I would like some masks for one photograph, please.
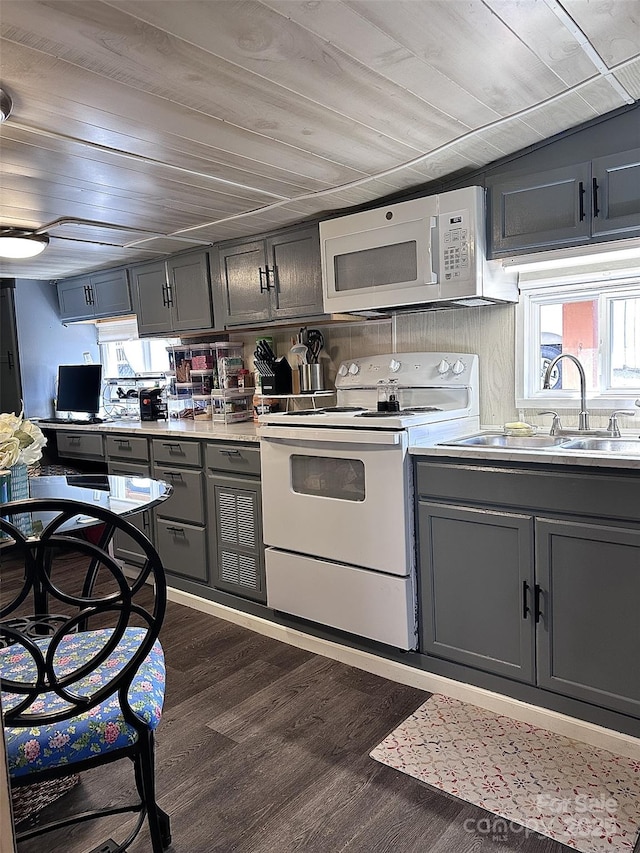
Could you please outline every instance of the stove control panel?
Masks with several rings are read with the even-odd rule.
[[[408,352],[372,356],[346,361],[339,365],[336,377],[336,389],[374,388],[383,383],[396,383],[406,388],[415,387],[427,387],[431,384],[438,385],[465,386],[477,383],[477,356],[466,353],[418,352]]]

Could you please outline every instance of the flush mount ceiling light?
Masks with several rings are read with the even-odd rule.
[[[47,246],[49,242],[49,237],[45,234],[38,234],[31,231],[26,231],[18,229],[4,229],[0,231],[0,257],[15,259],[23,259],[35,257],[41,253]]]
[[[13,103],[11,98],[8,93],[4,90],[0,88],[0,123],[6,121],[10,114],[12,110]]]

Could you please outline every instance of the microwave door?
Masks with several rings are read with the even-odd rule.
[[[437,217],[427,217],[395,224],[385,224],[340,236],[326,237],[323,241],[323,273],[326,309],[330,311],[354,311],[417,304],[437,298],[439,293],[434,254],[437,250]]]

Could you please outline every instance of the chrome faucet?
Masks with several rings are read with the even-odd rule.
[[[570,359],[576,366],[579,373],[580,383],[581,409],[579,415],[578,430],[585,431],[589,430],[589,415],[587,410],[586,397],[586,378],[583,366],[577,357],[569,353],[561,353],[552,360],[548,366],[545,372],[543,384],[543,389],[548,390],[551,388],[550,381],[551,374],[554,368],[559,361],[566,358]]]

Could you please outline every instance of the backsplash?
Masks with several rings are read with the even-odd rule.
[[[453,351],[478,353],[480,361],[480,418],[482,424],[497,425],[517,419],[517,412],[514,403],[514,389],[515,305],[498,305],[477,308],[425,311],[396,315],[395,320],[343,321],[321,326],[325,341],[325,350],[321,357],[327,387],[333,387],[337,368],[342,361],[386,352],[433,351]],[[263,332],[273,338],[276,355],[288,357],[296,329],[275,327]],[[251,362],[256,339],[260,332],[230,332],[230,337],[245,343],[245,359]]]

